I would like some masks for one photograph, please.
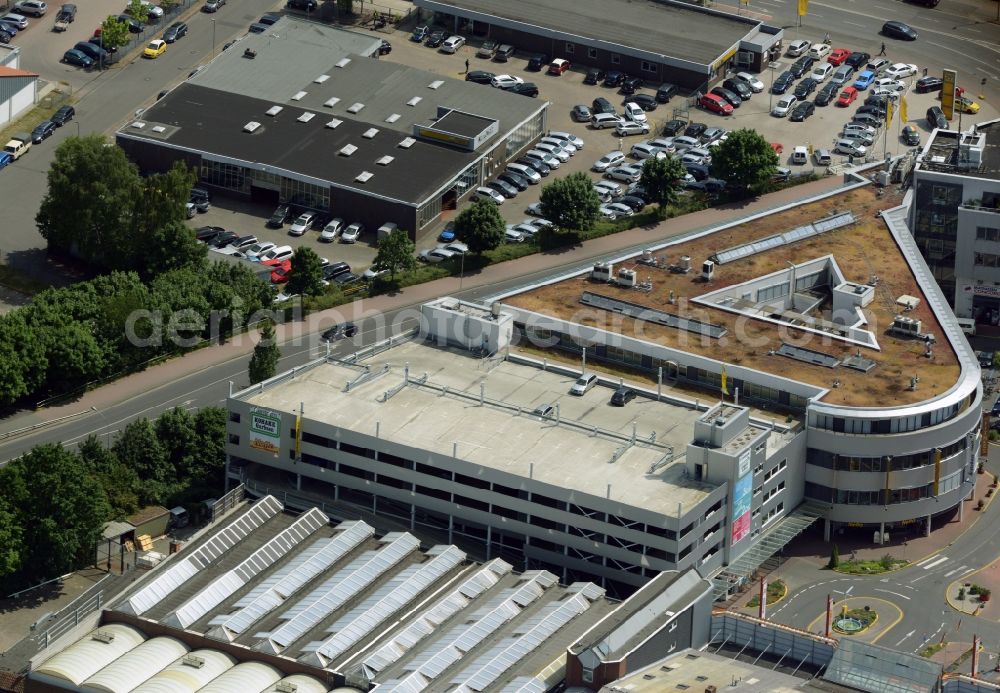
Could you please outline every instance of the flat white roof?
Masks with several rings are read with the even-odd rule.
[[[145,641],[144,635],[133,627],[120,624],[109,624],[94,630],[87,636],[77,641],[45,662],[35,670],[39,673],[68,681],[78,686],[85,680],[120,657]]]
[[[450,456],[457,446],[457,458],[483,466],[672,516],[680,503],[687,509],[705,497],[714,487],[688,479],[683,464],[676,461],[648,474],[651,465],[663,459],[672,445],[676,456],[683,454],[700,411],[639,397],[621,408],[608,404],[617,381],[608,381],[579,397],[568,394],[576,377],[506,361],[487,371],[478,359],[458,350],[438,348],[414,341],[401,344],[364,363],[377,372],[389,364],[389,373],[344,392],[346,382],[359,376],[359,369],[336,363],[322,364],[243,398],[249,403],[286,412],[296,411],[303,402],[307,418],[374,436],[377,423],[381,439]],[[411,381],[427,374],[427,386],[410,385],[383,402],[384,392],[401,383],[407,363]],[[560,423],[531,414],[538,406],[559,404]],[[486,406],[479,406],[480,384],[484,389]],[[638,443],[629,446],[634,424]],[[612,463],[618,450],[628,448]]]

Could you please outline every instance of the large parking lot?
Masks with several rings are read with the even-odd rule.
[[[390,36],[394,50],[382,59],[412,65],[457,79],[464,79],[467,60],[469,69],[515,75],[538,85],[540,98],[550,102],[548,130],[570,132],[585,140],[585,147],[542,182],[574,172],[586,171],[595,182],[602,176],[589,169],[603,154],[620,149],[627,154],[633,144],[660,134],[663,124],[675,118],[730,130],[745,128],[757,130],[770,142],[781,145],[781,164],[796,174],[817,171],[812,157],[806,165],[792,165],[791,154],[796,145],[832,150],[843,125],[850,121],[852,112],[863,104],[866,91],[848,108],[831,105],[816,108],[815,113],[802,123],[772,116],[771,109],[781,96],[770,94],[771,83],[796,60],[784,55],[759,77],[766,87],[725,117],[688,105],[696,100],[688,95],[677,96],[647,113],[652,133],[618,138],[613,129],[593,130],[588,124],[574,122],[570,116],[574,104],[590,105],[597,96],[606,98],[620,111],[625,96],[614,88],[582,84],[586,70],[573,67],[559,77],[527,69],[528,55],[516,54],[504,64],[475,56],[479,43],[472,40],[455,54],[447,54],[409,40],[409,32],[399,31]],[[301,237],[290,237],[286,228],[275,230],[265,228],[265,220],[272,210],[224,202],[191,221],[197,225],[214,224],[281,244],[311,246],[324,258],[347,261],[355,272],[363,271],[372,261],[375,253],[373,228],[358,244],[321,243],[318,230],[311,230]],[[931,130],[924,115],[928,107],[937,103],[937,92],[916,95],[911,86],[923,73],[920,65],[917,74],[905,79],[909,123],[917,128],[924,143]],[[875,145],[869,148],[869,159],[881,159],[885,153],[898,155],[909,148],[900,138],[902,123],[897,109],[891,126],[880,130]],[[534,185],[503,204],[500,211],[510,224],[524,220],[526,207],[538,199],[541,185]],[[962,126],[967,128],[972,122],[997,118],[995,107],[982,101],[979,114],[962,116]],[[417,250],[435,246],[437,231],[458,212],[450,212],[429,232],[422,234]],[[847,46],[842,47],[877,54],[880,46]],[[833,165],[847,163],[847,155],[833,154]],[[646,85],[640,93],[654,95],[656,85]],[[788,88],[789,95],[805,75]],[[822,37],[801,36],[821,42]],[[805,98],[813,100],[818,90]]]

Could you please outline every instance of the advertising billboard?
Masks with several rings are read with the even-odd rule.
[[[955,92],[957,85],[957,72],[954,70],[944,69],[942,73],[941,108],[946,119],[952,120],[954,114]]]
[[[253,449],[269,452],[276,456],[280,453],[281,431],[281,413],[263,409],[254,409],[250,411],[249,424],[249,445]]]
[[[751,523],[752,490],[753,476],[750,472],[740,477],[734,485],[733,491],[731,544],[734,545],[749,534]]]

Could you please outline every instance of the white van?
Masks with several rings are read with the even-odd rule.
[[[28,151],[32,145],[30,137],[25,138],[25,136],[16,136],[6,143],[3,151],[11,155],[14,161],[18,159]]]
[[[976,332],[976,327],[975,320],[971,318],[956,318],[956,322],[964,334],[968,336],[975,336]]]
[[[832,162],[832,157],[830,153],[827,149],[816,149],[814,152],[814,159],[817,166],[829,166]]]
[[[816,66],[810,75],[815,80],[821,83],[828,79],[836,69],[836,67],[830,63],[823,63]]]
[[[380,240],[385,237],[391,235],[394,231],[398,229],[398,225],[393,222],[388,222],[380,226],[377,230],[377,240]]]

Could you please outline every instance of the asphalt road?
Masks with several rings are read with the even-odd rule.
[[[1000,556],[1000,533],[992,530],[1000,513],[1000,504],[992,503],[975,525],[938,553],[903,569],[884,576],[851,576],[819,570],[801,561],[788,563],[773,575],[796,585],[789,597],[767,613],[772,621],[821,633],[828,594],[839,604],[847,595],[853,608],[868,600],[879,600],[896,605],[902,618],[876,638],[879,645],[906,652],[917,652],[930,642],[945,641],[971,642],[973,634],[979,634],[988,652],[1000,651],[1000,623],[990,618],[969,616],[955,611],[945,601],[945,591],[949,585]],[[890,623],[900,615],[892,609],[883,609],[879,615],[888,614]],[[1000,452],[993,445],[991,453],[995,470]],[[965,512],[976,512],[968,504]]]

